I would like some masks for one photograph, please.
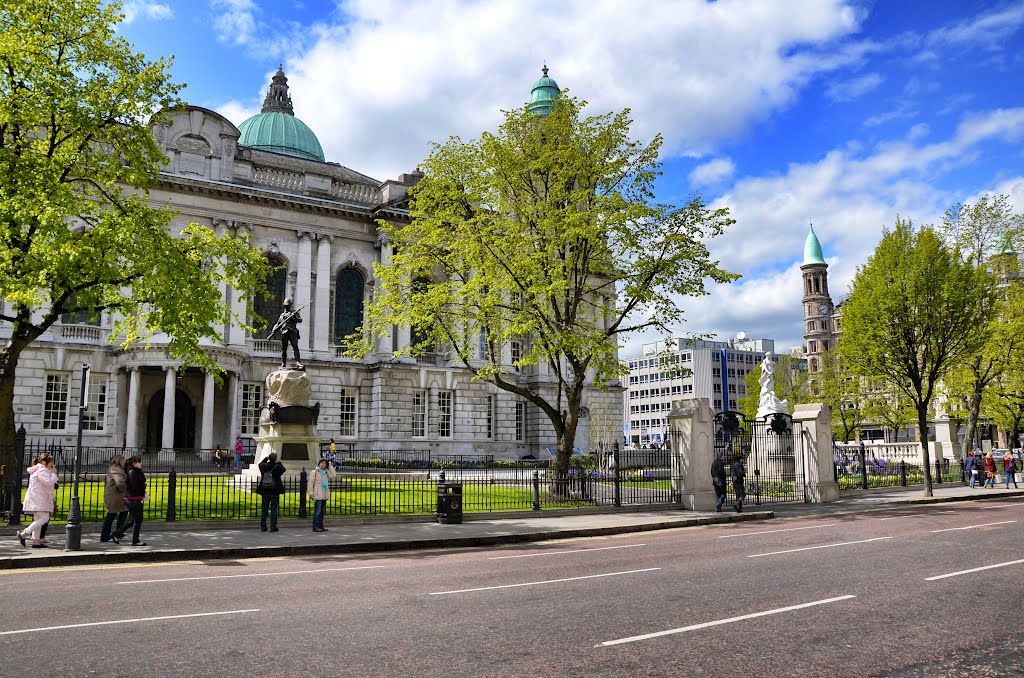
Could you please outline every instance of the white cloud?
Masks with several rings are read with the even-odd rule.
[[[174,15],[173,11],[169,5],[162,3],[143,0],[128,0],[122,4],[121,10],[124,15],[124,23],[129,24],[140,18],[155,20],[165,20],[172,19]]]
[[[716,187],[726,180],[732,177],[735,170],[735,164],[728,158],[716,158],[697,167],[689,173],[690,184],[696,188],[703,187]]]
[[[342,5],[343,23],[325,23],[306,28],[306,38],[282,47],[296,112],[318,135],[328,158],[382,179],[416,167],[433,143],[455,134],[474,137],[500,123],[500,110],[523,105],[545,59],[558,83],[590,101],[594,112],[632,108],[640,139],[664,132],[667,153],[702,155],[713,151],[718,142],[745,134],[752,124],[791,104],[805,84],[818,75],[859,61],[875,46],[840,42],[857,30],[861,16],[843,0],[807,0],[753,4],[736,0],[628,4],[613,0],[470,2],[419,0],[353,0]],[[263,35],[250,0],[216,0],[223,39],[276,49],[283,45],[272,34]],[[225,29],[237,26],[234,39]]]
[[[850,101],[860,97],[876,89],[885,80],[879,73],[868,73],[853,79],[843,80],[830,83],[826,90],[826,95],[832,100],[838,102]]]
[[[211,8],[215,13],[213,23],[218,35],[217,36],[218,41],[235,45],[246,45],[254,38],[257,27],[256,15],[259,9],[253,0],[211,0]]]
[[[1003,8],[978,15],[931,32],[925,37],[925,44],[932,49],[940,50],[946,47],[970,48],[979,48],[989,50],[999,50],[1004,47],[1008,38],[1024,26],[1024,4],[1017,2]]]

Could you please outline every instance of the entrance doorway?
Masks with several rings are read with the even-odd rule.
[[[175,398],[174,441],[173,448],[195,449],[195,435],[196,409],[187,394],[180,389],[176,389]],[[152,397],[147,410],[146,443],[146,449],[160,449],[162,445],[164,398],[164,391],[160,391]]]

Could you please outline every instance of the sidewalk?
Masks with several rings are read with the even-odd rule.
[[[486,546],[588,536],[597,536],[742,521],[760,521],[774,518],[852,513],[907,505],[977,499],[993,499],[1024,496],[1024,490],[973,490],[962,486],[936,487],[934,498],[921,497],[921,488],[844,492],[839,502],[831,504],[774,504],[763,507],[748,505],[744,513],[699,513],[661,506],[642,511],[632,507],[614,510],[502,514],[502,518],[488,518],[468,513],[464,524],[446,525],[431,522],[429,516],[410,517],[404,520],[327,518],[328,533],[312,534],[309,520],[281,520],[279,533],[259,532],[257,522],[164,523],[156,521],[144,523],[142,536],[147,546],[135,547],[98,542],[99,524],[83,524],[82,551],[64,551],[64,525],[56,524],[49,528],[50,549],[22,548],[14,535],[15,527],[0,527],[0,569],[120,563],[343,554],[417,549]]]

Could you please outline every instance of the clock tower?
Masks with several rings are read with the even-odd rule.
[[[813,375],[821,370],[821,354],[834,346],[836,331],[834,324],[834,308],[828,289],[827,264],[824,260],[820,244],[811,225],[805,244],[804,259],[801,268],[804,288],[803,303],[805,330],[804,334],[807,365],[809,374]]]

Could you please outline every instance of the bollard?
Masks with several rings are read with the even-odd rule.
[[[299,479],[300,486],[299,491],[299,509],[298,518],[307,518],[307,496],[305,490],[307,483],[307,471],[303,468],[300,474]]]
[[[540,486],[539,471],[535,470],[533,473],[532,483],[533,495],[533,509],[538,511],[541,509],[540,500]]]
[[[869,487],[868,483],[866,461],[864,450],[862,446],[860,454],[861,488],[865,490]]]
[[[937,484],[942,484],[942,470],[941,461],[938,459],[936,459],[935,464],[936,476],[936,480]]]
[[[176,472],[173,467],[168,474],[167,501],[166,522],[174,522],[176,519]]]
[[[17,431],[15,441],[15,457],[11,479],[12,479],[11,487],[9,525],[20,525],[22,509],[21,496],[22,464],[27,433],[23,424]]]
[[[906,487],[908,483],[906,469],[906,465],[905,460],[901,459],[900,463],[901,485]]]

